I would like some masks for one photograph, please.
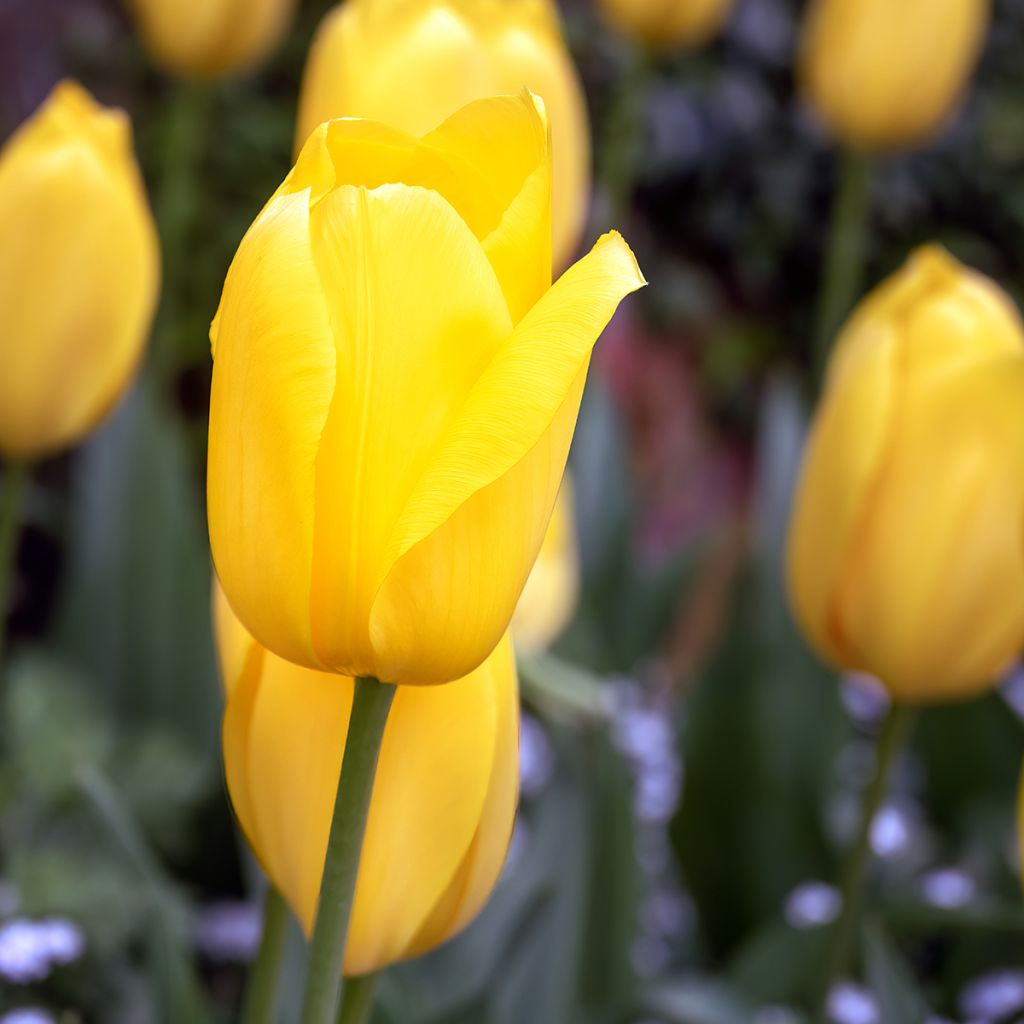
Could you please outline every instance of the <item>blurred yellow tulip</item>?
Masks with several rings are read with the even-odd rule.
[[[297,664],[396,683],[440,683],[466,676],[486,658],[505,631],[543,540],[561,480],[593,345],[621,299],[645,283],[631,252],[618,233],[608,235],[551,286],[548,130],[539,101],[525,93],[471,103],[421,141],[373,121],[339,120],[323,124],[309,139],[296,166],[246,234],[230,269],[211,335],[214,346],[208,486],[210,534],[218,575],[237,614],[261,644]]]
[[[976,64],[990,20],[990,0],[815,0],[807,19],[802,43],[801,72],[803,90],[816,111],[837,138],[856,149],[882,149],[917,145],[936,133],[959,99]]]
[[[574,506],[571,479],[567,472],[563,481],[543,543],[513,616],[511,628],[517,651],[521,653],[534,653],[543,651],[555,640],[569,622],[575,609],[579,591],[579,563],[574,516]]]
[[[788,556],[789,589],[798,619],[814,647],[832,664],[877,675],[897,700],[913,702],[962,696],[984,689],[1020,653],[1024,640],[1024,327],[1010,299],[990,280],[963,267],[937,246],[918,250],[905,267],[863,301],[842,332],[830,364],[825,393],[812,425],[791,523]]]
[[[12,137],[0,153],[0,419],[0,456],[32,459],[70,445],[95,426],[121,396],[139,362],[153,317],[159,284],[159,244],[132,148],[130,123],[123,111],[102,108],[75,82],[58,84],[42,107]]]
[[[398,687],[385,728],[358,873],[344,965],[345,974],[364,974],[401,959],[420,955],[451,937],[474,918],[488,898],[504,862],[514,820],[518,789],[518,695],[512,647],[507,637],[472,675],[443,687]],[[222,734],[227,783],[240,824],[259,861],[308,933],[312,932],[353,694],[353,679],[299,668],[261,648],[239,623],[218,587],[215,592],[215,619],[222,674],[228,698]]]
[[[126,0],[140,33],[154,60],[171,73],[186,77],[213,78],[246,70],[262,61],[279,42],[290,25],[297,0]]]
[[[618,32],[644,46],[656,49],[669,49],[679,47],[697,47],[709,41],[721,27],[732,9],[733,0],[599,0],[599,5],[607,21]]]
[[[553,207],[554,263],[559,269],[569,263],[580,241],[590,193],[590,144],[586,107],[578,76],[566,48],[553,0],[349,0],[329,13],[319,28],[310,54],[301,91],[296,140],[297,150],[321,122],[337,117],[357,117],[380,121],[416,136],[423,135],[468,102],[496,94],[517,93],[525,86],[542,97],[553,126]]]

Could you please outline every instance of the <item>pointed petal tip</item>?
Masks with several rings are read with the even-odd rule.
[[[631,248],[619,231],[613,229],[600,236],[594,246],[594,250],[614,250],[607,255],[613,256],[617,261],[624,276],[632,278],[634,283],[628,290],[628,294],[647,286],[648,282],[641,269]]]

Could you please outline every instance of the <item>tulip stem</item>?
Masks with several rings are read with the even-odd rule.
[[[341,1008],[337,1020],[337,1024],[366,1024],[370,1019],[373,1003],[375,986],[377,974],[371,973],[366,975],[351,977],[345,981]]]
[[[845,863],[841,885],[841,911],[830,936],[821,983],[818,1020],[823,1024],[827,1019],[827,1001],[830,990],[848,968],[851,951],[864,897],[864,890],[871,859],[871,842],[872,828],[888,790],[893,767],[907,739],[913,714],[908,707],[893,702],[890,707],[876,746],[874,772],[864,796],[857,832]]]
[[[286,946],[289,912],[284,900],[273,885],[268,885],[264,899],[261,938],[260,945],[247,982],[242,1019],[242,1024],[273,1024],[277,1019],[276,1011],[280,993],[283,960]]]
[[[859,295],[863,283],[871,181],[871,159],[863,154],[847,150],[841,161],[839,185],[834,199],[819,304],[814,356],[816,381],[822,379],[832,343]]]
[[[341,988],[341,971],[359,861],[382,738],[395,687],[370,677],[360,677],[355,683],[352,709],[329,837],[311,946],[301,1020],[302,1024],[335,1024]]]
[[[28,464],[21,462],[8,463],[0,493],[0,669],[3,662],[7,620],[22,506],[29,475]]]

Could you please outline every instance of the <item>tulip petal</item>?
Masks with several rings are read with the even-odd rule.
[[[486,672],[494,684],[497,709],[496,741],[489,785],[478,829],[460,867],[447,891],[408,949],[407,956],[418,956],[455,935],[473,919],[489,898],[507,857],[519,791],[519,705],[516,670],[512,645],[506,642],[500,645],[473,678]]]
[[[312,208],[313,253],[330,310],[338,383],[324,429],[317,462],[315,549],[310,606],[314,645],[323,664],[351,675],[381,675],[367,632],[371,604],[390,562],[384,560],[396,521],[481,373],[513,329],[502,292],[480,244],[451,206],[434,191],[402,185],[386,185],[371,191],[350,186],[337,187]]]
[[[211,401],[208,483],[209,527],[214,560],[232,607],[250,632],[275,653],[311,667],[320,667],[313,650],[309,621],[309,593],[312,574],[316,460],[334,389],[335,349],[320,283],[312,258],[306,194],[275,198],[251,228],[230,267],[218,318]]]
[[[360,863],[346,953],[345,973],[365,973],[407,956],[414,939],[450,887],[473,844],[500,849],[507,844],[514,808],[505,779],[498,800],[493,797],[497,748],[508,763],[510,738],[514,746],[518,702],[510,643],[506,642],[479,671],[444,688],[400,687],[396,693],[383,738]],[[264,655],[233,689],[224,722],[224,755],[229,789],[240,823],[267,872],[295,912],[307,933],[312,930],[352,701],[352,679],[303,669],[260,649],[254,642],[250,654]],[[476,882],[472,891],[478,905],[487,895]],[[495,874],[493,854],[486,870]]]
[[[540,546],[561,479],[592,347],[622,298],[645,283],[631,252],[618,234],[604,235],[590,254],[569,270],[525,317],[477,381],[453,425],[409,499],[390,538],[387,575],[373,603],[370,630],[381,678],[442,682],[464,675],[485,659],[504,632]]]

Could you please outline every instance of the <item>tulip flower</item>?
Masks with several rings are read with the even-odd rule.
[[[697,47],[709,41],[720,28],[732,9],[733,0],[598,0],[601,11],[611,26],[624,36],[646,47],[657,49],[669,49],[679,47]]]
[[[796,615],[812,645],[834,666],[875,674],[898,702],[917,702],[965,696],[982,690],[1017,657],[1024,643],[1024,416],[1024,328],[1012,302],[993,282],[959,264],[938,247],[917,251],[907,265],[861,303],[840,335],[807,446],[790,529],[788,557],[789,588]]]
[[[144,42],[156,61],[170,73],[186,77],[212,78],[244,71],[257,64],[278,44],[290,24],[297,0],[128,0],[128,5]]]
[[[29,461],[75,443],[107,414],[127,386],[139,362],[155,308],[159,283],[158,241],[133,151],[129,121],[123,111],[102,108],[77,83],[65,82],[56,87],[42,107],[13,135],[0,153],[0,359],[0,456]]]
[[[485,904],[503,866],[513,825],[518,789],[518,693],[511,645],[506,637],[483,664],[467,677],[443,687],[399,687],[384,732],[362,850],[344,963],[345,974],[362,974],[433,949],[467,925]],[[215,592],[215,620],[222,675],[227,694],[223,739],[227,783],[238,820],[258,859],[307,932],[312,931],[353,693],[353,679],[297,667],[265,650],[244,630],[219,589]]]
[[[815,0],[807,19],[802,45],[801,70],[803,89],[815,111],[838,138],[853,148],[873,150],[918,145],[936,133],[959,99],[976,64],[990,20],[990,0],[819,0]]]
[[[574,503],[570,477],[565,475],[551,519],[538,556],[513,616],[511,628],[517,651],[524,653],[540,652],[549,647],[567,625],[575,609],[579,590],[579,564],[574,517]]]
[[[305,72],[300,99],[296,140],[297,150],[321,122],[338,117],[357,117],[380,121],[414,135],[424,135],[465,104],[494,94],[515,93],[525,86],[542,97],[553,126],[554,261],[559,269],[568,264],[577,248],[584,225],[590,187],[590,142],[585,102],[579,79],[565,44],[553,0],[360,0],[347,0],[327,15],[317,32]]]
[[[612,232],[551,286],[548,131],[540,102],[527,94],[473,102],[421,140],[379,123],[338,119],[317,128],[294,168],[247,233],[232,264],[211,334],[214,348],[208,483],[209,530],[217,573],[235,612],[263,646],[299,665],[394,683],[442,683],[470,674],[503,636],[543,540],[562,476],[593,345],[622,298],[645,283],[627,244]]]

